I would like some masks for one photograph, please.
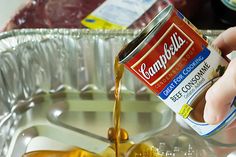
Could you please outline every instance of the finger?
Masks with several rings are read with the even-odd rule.
[[[235,96],[236,94],[236,70],[234,70],[236,66],[236,59],[235,59],[230,62],[230,63],[223,76],[217,81],[213,85],[207,92],[205,97],[206,101],[206,103],[204,111],[204,120],[209,124],[214,124],[218,123],[223,120],[229,110],[231,102]]]
[[[213,41],[213,45],[214,45],[219,48],[222,52],[222,54],[225,58],[227,54],[228,54],[234,50],[236,50],[236,27],[232,27],[228,29],[223,32]]]

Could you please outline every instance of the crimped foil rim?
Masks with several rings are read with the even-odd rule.
[[[6,38],[21,35],[53,35],[68,35],[72,36],[87,35],[95,35],[112,36],[128,36],[126,35],[131,36],[137,35],[141,30],[137,29],[138,30],[133,29],[119,30],[99,30],[81,29],[65,29],[61,28],[55,29],[44,29],[38,28],[40,29],[17,29],[6,32],[1,32],[0,35],[0,40]]]

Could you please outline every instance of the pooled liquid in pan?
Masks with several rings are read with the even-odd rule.
[[[80,148],[76,148],[66,151],[53,151],[47,150],[35,151],[24,154],[23,157],[115,157],[116,152],[115,147],[117,147],[113,144],[112,144],[100,154],[96,154]],[[121,129],[120,132],[120,137],[121,137],[120,141],[124,142],[120,144],[119,147],[119,153],[123,156],[127,151],[133,144],[132,142],[126,140],[129,138],[127,131],[123,129]],[[113,127],[108,129],[108,137],[111,142],[115,140],[113,139],[117,137],[116,136],[114,128]]]

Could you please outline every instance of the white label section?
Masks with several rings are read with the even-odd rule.
[[[177,113],[179,112],[184,104],[189,104],[190,99],[191,99],[195,96],[197,96],[197,93],[203,90],[204,85],[210,84],[213,83],[212,80],[218,78],[218,76],[217,69],[219,65],[226,67],[228,63],[216,52],[213,52],[210,47],[207,48],[211,50],[211,51],[210,55],[200,64],[180,83],[178,85],[168,97],[166,100],[163,100],[171,109]],[[201,71],[205,64],[208,68],[204,68],[204,73]],[[201,74],[200,76],[198,75]]]
[[[175,90],[171,93],[167,99],[163,100],[172,110],[178,114],[185,103],[191,106],[194,101],[195,97],[197,97],[202,91],[206,90],[211,86],[215,79],[219,78],[217,72],[219,70],[217,70],[219,66],[224,67],[226,68],[228,63],[216,52],[209,47],[208,47],[211,51],[210,55],[197,67],[188,75],[186,79],[181,82]],[[184,119],[185,122],[201,135],[208,135],[209,133],[217,131],[220,127],[226,125],[222,122],[216,125],[207,125],[206,123],[198,122],[192,119],[190,114],[190,116],[186,119]],[[226,117],[227,120],[233,111],[234,113],[235,108],[234,107]],[[205,67],[203,66],[207,67],[204,72],[200,70]]]
[[[103,19],[112,23],[127,27],[129,26],[143,14],[157,1],[155,0],[107,0],[99,7],[93,12],[92,11],[92,15]]]

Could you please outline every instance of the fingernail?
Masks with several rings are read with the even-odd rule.
[[[214,111],[210,108],[205,107],[204,112],[204,119],[206,123],[211,124],[216,124],[217,122],[217,117],[215,113],[214,115]],[[206,106],[208,106],[207,104]]]

